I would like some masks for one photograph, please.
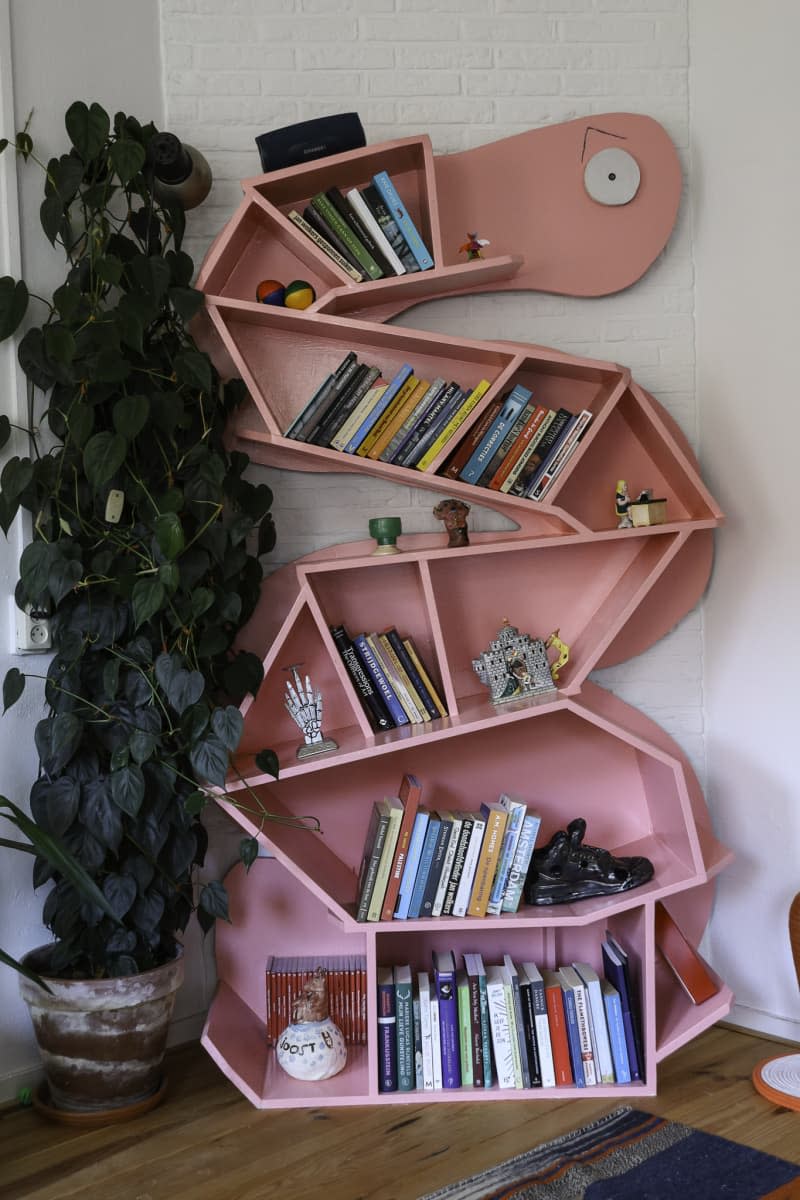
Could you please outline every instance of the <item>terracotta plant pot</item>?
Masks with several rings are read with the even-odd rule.
[[[97,1113],[135,1106],[158,1093],[162,1083],[161,1069],[176,992],[183,979],[182,949],[174,960],[158,968],[132,976],[99,980],[63,980],[47,975],[49,946],[31,951],[22,961],[45,979],[52,993],[22,977],[21,994],[28,1004],[47,1079],[50,1107],[67,1112]]]

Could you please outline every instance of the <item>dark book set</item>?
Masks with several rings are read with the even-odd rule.
[[[402,638],[394,627],[379,633],[361,633],[352,638],[343,625],[329,627],[335,645],[349,674],[359,700],[373,730],[379,732],[411,724],[425,723],[447,715],[447,710],[411,637]]]
[[[354,279],[360,282],[388,278],[430,269],[434,266],[434,260],[388,173],[384,171],[375,174],[370,184],[360,189],[351,187],[345,194],[335,185],[314,195],[302,213],[292,209],[288,215],[295,225]]]
[[[609,934],[602,946],[605,978],[583,961],[551,970],[504,955],[502,963],[485,965],[481,953],[464,952],[461,967],[455,952],[435,951],[430,970],[414,971],[410,964],[378,967],[379,1091],[429,1091],[466,1087],[519,1089],[616,1085],[642,1082],[645,1075],[638,995],[626,951]]]

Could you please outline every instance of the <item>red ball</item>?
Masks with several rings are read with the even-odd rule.
[[[256,292],[257,301],[261,303],[279,306],[283,306],[284,302],[285,291],[284,286],[278,281],[269,279],[260,281],[257,287]]]

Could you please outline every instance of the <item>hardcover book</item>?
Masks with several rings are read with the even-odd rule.
[[[438,834],[434,849],[433,855],[425,884],[419,916],[424,918],[433,916],[433,909],[440,882],[452,829],[452,825],[448,818],[449,814],[443,811],[437,811],[436,815],[438,819]]]
[[[361,364],[354,374],[347,387],[341,391],[336,403],[307,439],[309,443],[324,447],[329,446],[338,431],[375,383],[381,373],[379,368]]]
[[[407,919],[409,908],[426,834],[430,815],[427,809],[420,804],[417,810],[405,864],[403,868],[398,897],[394,913],[394,919]]]
[[[452,381],[441,387],[418,421],[411,429],[392,460],[396,465],[412,467],[434,439],[454,409],[461,392],[456,382]]]
[[[381,916],[382,920],[389,921],[393,919],[400,891],[400,886],[410,847],[411,838],[423,789],[416,777],[405,773],[398,794],[403,807],[403,813],[398,834],[398,838],[384,900]]]
[[[518,909],[525,881],[541,823],[541,815],[528,812],[524,818],[503,898],[501,911],[505,913],[515,913]]]
[[[623,1018],[631,1077],[634,1082],[644,1077],[644,1057],[639,1020],[638,997],[633,982],[627,953],[611,935],[607,934],[601,946],[605,976],[619,992]]]
[[[325,191],[325,195],[343,220],[349,227],[359,242],[377,264],[384,277],[393,277],[396,273],[377,244],[371,232],[365,225],[360,216],[342,194],[338,187],[332,186]]]
[[[377,733],[394,727],[394,723],[374,683],[366,671],[344,626],[340,625],[329,627],[335,646],[347,669],[356,691],[359,700],[372,729]]]
[[[455,962],[451,951],[433,953],[434,980],[439,1011],[441,1061],[442,1065],[442,1087],[449,1089],[461,1087],[458,1011],[457,1007]]]
[[[366,635],[360,634],[353,638],[353,644],[359,656],[364,667],[374,684],[389,712],[396,726],[409,725],[409,719],[404,708],[400,702],[386,676],[367,639]]]
[[[443,1086],[443,1080],[441,1050],[441,1032],[439,1006],[439,1001],[434,986],[432,986],[430,1001],[431,1025],[431,1033],[433,1068],[434,1090],[440,1090]]]
[[[413,1091],[415,1087],[413,1015],[412,1002],[412,973],[409,965],[405,964],[393,967],[393,978],[395,993],[397,1052],[397,1085],[399,1091]]]
[[[373,460],[383,460],[384,452],[387,451],[394,437],[402,428],[407,419],[412,418],[423,401],[430,387],[430,380],[415,378],[415,386],[404,397],[402,404],[394,408],[382,431],[378,434],[366,456]]]
[[[387,639],[413,689],[413,695],[426,715],[427,719],[432,720],[438,718],[440,714],[434,701],[423,679],[405,645],[396,630],[392,627],[384,631],[380,636]]]
[[[367,917],[380,861],[384,846],[389,823],[389,807],[386,799],[373,802],[369,824],[367,828],[359,873],[357,890],[358,902],[356,920],[362,922],[367,921]]]
[[[363,271],[373,280],[383,278],[384,272],[376,260],[334,205],[326,193],[322,192],[312,197],[311,207],[319,213],[325,223],[346,247]]]
[[[511,426],[487,461],[477,481],[477,486],[488,487],[490,481],[501,464],[505,459],[516,439],[535,411],[537,407],[531,399],[519,413]]]
[[[419,266],[420,270],[431,269],[434,265],[433,257],[424,243],[416,226],[411,218],[390,177],[385,170],[375,175],[372,182],[395,221]]]
[[[502,910],[502,904],[527,808],[526,804],[503,793],[498,802],[508,815],[501,850],[487,907],[487,915],[498,915]]]
[[[588,963],[575,961],[572,965],[585,985],[590,1009],[592,1040],[600,1083],[614,1083],[614,1071],[603,997],[598,973]]]
[[[369,432],[361,442],[356,452],[359,457],[372,457],[371,452],[378,441],[383,442],[384,436],[399,412],[407,403],[419,381],[413,374],[409,374],[393,398],[390,404],[385,408],[380,417],[372,426]]]
[[[609,1034],[615,1078],[616,1083],[621,1084],[631,1083],[631,1077],[619,991],[607,980],[601,978],[601,990],[603,997]]]
[[[543,466],[561,435],[565,426],[571,415],[568,410],[561,408],[555,414],[537,443],[535,452],[525,463],[524,469],[518,474],[512,486],[509,490],[513,495],[522,496],[527,495],[528,490],[536,481]],[[505,490],[505,486],[500,490]]]
[[[439,837],[440,819],[437,813],[431,812],[429,816],[427,829],[407,915],[410,920],[420,917],[424,895],[435,852]]]
[[[535,490],[569,439],[578,421],[578,416],[570,413],[563,425],[558,431],[547,451],[542,451],[542,460],[533,475],[529,476],[524,492],[525,496],[532,498]]]
[[[530,390],[518,384],[512,390],[481,442],[476,448],[460,473],[459,478],[466,483],[476,483],[497,447],[513,424],[520,412],[530,400],[532,394]]]
[[[367,281],[369,276],[347,245],[343,242],[315,208],[310,204],[303,209],[303,219],[327,241],[329,241],[343,258],[348,261],[359,276],[359,281]]]
[[[365,202],[371,211],[391,246],[402,262],[407,272],[419,272],[419,265],[410,250],[397,224],[373,183],[362,189],[362,195]]]
[[[591,410],[583,410],[578,415],[568,434],[560,444],[557,452],[548,462],[531,493],[531,499],[542,500],[560,474],[575,451],[584,432],[592,418]]]
[[[381,254],[395,275],[402,275],[406,273],[406,268],[392,246],[361,193],[356,188],[352,188],[345,194],[347,201],[360,221],[363,228],[368,231]]]
[[[379,634],[366,634],[366,639],[389,684],[409,719],[412,724],[422,723],[428,718],[424,711],[418,707],[403,672],[398,669],[396,659],[388,648],[388,644],[384,642]]]
[[[386,797],[385,801],[388,806],[389,814],[389,824],[387,829],[383,848],[377,870],[367,915],[367,921],[376,922],[380,920],[385,892],[387,887],[403,813],[403,807],[399,797]]]
[[[557,971],[556,975],[559,979],[562,999],[571,1070],[575,1086],[582,1088],[586,1086],[583,1065],[581,1037],[578,1026],[578,1019],[575,998],[572,988],[561,979],[561,972]]]
[[[316,436],[328,417],[347,394],[357,379],[362,377],[364,370],[363,365],[358,363],[354,354],[352,362],[335,374],[333,383],[329,390],[325,393],[323,401],[297,436],[297,440],[301,440],[312,445]]]
[[[351,436],[344,448],[344,453],[352,454],[356,453],[375,425],[381,418],[388,407],[392,404],[398,393],[412,373],[412,367],[408,364],[403,364],[396,374],[390,381],[378,402],[370,412],[366,414],[361,424]]]
[[[395,1092],[398,1087],[397,1063],[395,992],[392,967],[378,967],[377,974],[378,1033],[379,1092]]]
[[[288,214],[289,218],[301,232],[318,246],[329,258],[333,262],[351,278],[356,282],[363,282],[364,274],[353,266],[334,246],[329,238],[324,236],[299,213],[295,210],[291,210]]]
[[[591,1033],[591,1022],[588,999],[585,985],[575,969],[569,966],[559,968],[559,973],[565,993],[571,993],[574,1000],[584,1082],[587,1087],[596,1085],[598,1081],[594,1051]]]
[[[499,412],[508,393],[491,401],[481,416],[453,449],[438,473],[447,478],[458,479],[461,470],[485,436],[492,423]]]
[[[485,823],[485,830],[477,863],[473,885],[467,909],[467,915],[478,917],[485,916],[502,847],[504,833],[508,814],[498,801],[481,804],[481,814]]]
[[[518,481],[523,478],[529,478],[541,463],[543,452],[542,447],[549,430],[556,418],[556,413],[552,410],[541,411],[537,408],[530,423],[522,432],[520,438],[511,451],[506,462],[491,480],[499,479],[498,488],[501,492],[516,494]]]
[[[552,1050],[556,1086],[568,1086],[573,1084],[573,1077],[567,1033],[566,1018],[560,981],[555,970],[542,969],[541,973],[544,983],[549,1032]]]
[[[441,432],[426,451],[415,463],[415,469],[423,471],[427,470],[439,454],[451,440],[483,397],[490,387],[490,382],[484,379],[468,394],[459,406]]]
[[[413,642],[411,637],[403,639],[403,643],[408,655],[436,709],[438,716],[446,717],[448,712]]]
[[[461,829],[443,905],[442,915],[447,916],[452,915],[466,857],[467,850],[471,839],[471,835],[474,818],[474,814],[460,811],[459,816],[462,822]]]
[[[497,464],[486,485],[493,490],[509,490],[504,485],[509,475],[514,471],[516,476],[521,467],[517,468],[518,460],[533,442],[531,449],[532,453],[554,414],[543,405],[534,405],[501,461]]]

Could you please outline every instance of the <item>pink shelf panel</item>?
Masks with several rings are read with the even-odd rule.
[[[716,977],[721,986],[718,993],[700,1005],[693,1004],[664,961],[657,957],[654,963],[656,982],[656,1062],[661,1061],[706,1030],[729,1015],[734,1001],[732,990]]]

